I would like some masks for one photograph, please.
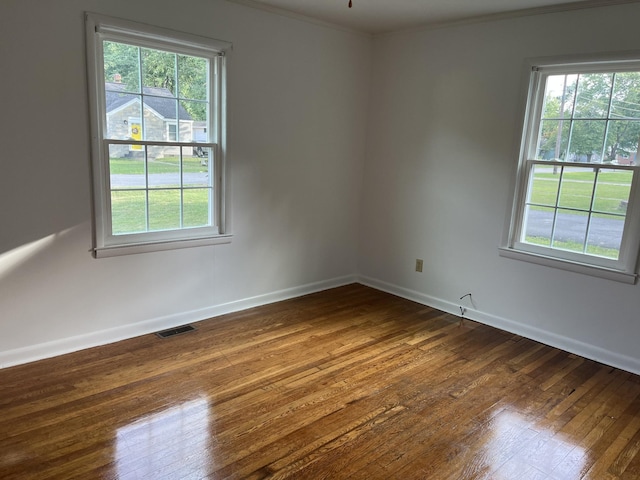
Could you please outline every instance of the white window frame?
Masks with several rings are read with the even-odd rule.
[[[519,160],[514,183],[512,187],[513,199],[510,214],[507,220],[499,253],[502,256],[630,284],[635,284],[637,277],[637,265],[640,240],[640,165],[623,167],[617,165],[617,169],[630,170],[634,172],[627,209],[621,246],[618,260],[608,259],[592,255],[576,253],[551,247],[540,246],[521,241],[525,218],[525,211],[530,179],[533,168],[536,164],[585,167],[585,163],[575,163],[567,161],[535,161],[536,150],[544,97],[545,80],[550,75],[582,73],[640,71],[640,51],[619,54],[609,54],[601,56],[580,56],[531,59],[526,62],[526,70],[527,94],[519,145]],[[588,167],[605,168],[602,164],[593,163]]]
[[[93,254],[96,258],[120,255],[224,243],[229,243],[232,237],[225,231],[225,192],[226,121],[226,54],[232,47],[231,43],[198,36],[92,13],[85,13],[87,63],[91,125],[91,147],[93,187]],[[130,145],[132,141],[107,139],[103,47],[104,40],[126,43],[141,47],[158,49],[181,54],[208,58],[210,66],[209,119],[207,126],[208,140],[205,144],[198,142],[198,146],[211,149],[213,156],[211,170],[213,193],[210,198],[211,212],[211,226],[186,228],[138,233],[113,235],[111,227],[111,209],[109,163],[109,146],[120,143]],[[167,141],[139,141],[135,143],[145,146],[163,146],[186,147],[193,146],[193,142]]]

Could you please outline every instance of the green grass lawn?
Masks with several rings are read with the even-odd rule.
[[[565,172],[560,183],[560,174],[554,174],[550,172],[535,172],[531,192],[530,203],[537,205],[555,206],[558,198],[558,206],[566,208],[589,210],[591,197],[594,186],[595,175],[594,171],[582,171],[574,172]],[[629,171],[601,171],[597,181],[594,208],[596,212],[622,215],[626,213],[626,203],[629,197],[633,172]]]
[[[120,174],[143,175],[145,172],[145,164],[144,159],[132,158],[110,158],[110,174]],[[149,173],[179,173],[179,157],[164,157],[156,160],[151,160],[148,165]],[[203,159],[195,157],[187,157],[183,159],[183,172],[189,173],[208,172],[208,165],[200,165]]]
[[[209,224],[209,188],[185,189],[181,194],[178,185],[166,185],[164,189],[150,189],[148,193],[143,190],[113,190],[111,196],[112,220],[113,234],[121,234],[204,226]],[[145,159],[110,158],[110,174],[115,175],[145,175]],[[148,174],[180,173],[179,157],[164,157],[156,160],[150,160],[146,166]],[[183,158],[182,173],[193,173],[208,172],[208,165],[201,165],[202,159],[195,157]]]
[[[180,190],[176,189],[160,190],[152,190],[148,192],[148,204],[146,191],[124,191],[118,190],[112,191],[111,197],[113,234],[121,234],[174,229],[185,227],[197,227],[209,225],[209,190],[205,188],[184,190],[182,196],[182,209]],[[148,209],[148,229],[147,226],[147,207]]]
[[[595,197],[592,216],[596,218],[613,218],[624,219],[633,175],[633,171],[600,171],[596,180],[596,173],[590,168],[586,168],[581,171],[565,171],[561,178],[560,172],[553,174],[548,167],[542,167],[534,173],[530,199],[531,209],[552,211],[556,206],[556,201],[559,209],[572,209],[564,211],[577,216],[587,216],[591,207],[591,199],[595,184]],[[601,247],[596,245],[587,245],[585,253],[603,257],[617,259],[619,254],[618,249]],[[555,241],[553,247],[560,249],[582,253],[585,246],[577,242],[567,241]],[[546,238],[526,236],[525,242],[546,246],[550,246],[550,239]]]
[[[617,259],[619,255],[619,249],[601,247],[596,245],[588,245],[585,253],[606,258]],[[581,253],[583,252],[583,245],[577,242],[569,241],[558,241],[556,240],[553,246],[554,248]],[[525,240],[528,243],[549,247],[550,245],[550,239],[541,237],[527,236]]]

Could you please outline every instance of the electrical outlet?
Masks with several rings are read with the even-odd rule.
[[[423,260],[421,259],[416,259],[415,270],[417,272],[422,272],[423,270]]]

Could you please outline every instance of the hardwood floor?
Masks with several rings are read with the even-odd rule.
[[[273,478],[318,479],[640,479],[640,377],[467,320],[461,328],[456,317],[359,285],[351,285],[194,324],[198,331],[166,339],[150,335],[0,371],[0,479],[250,479]]]

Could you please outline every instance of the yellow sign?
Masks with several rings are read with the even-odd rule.
[[[130,133],[130,138],[134,140],[138,141],[142,140],[142,127],[141,122],[137,121],[129,121]],[[130,150],[139,150],[137,151],[143,150],[143,145],[132,145]]]

